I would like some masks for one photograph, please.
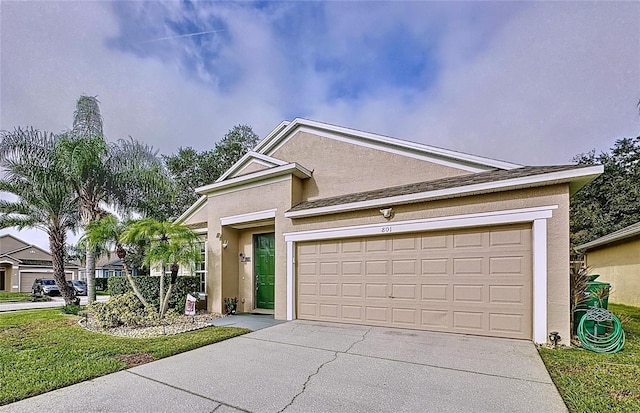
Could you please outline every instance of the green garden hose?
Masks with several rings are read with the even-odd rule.
[[[584,348],[599,353],[607,353],[612,354],[618,352],[623,348],[625,340],[625,335],[620,320],[613,314],[605,309],[596,307],[588,310],[580,320],[577,330],[577,334],[580,341]],[[603,330],[603,326],[606,334],[598,334],[598,330]]]

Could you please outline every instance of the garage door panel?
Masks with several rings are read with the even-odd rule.
[[[472,302],[481,304],[483,301],[483,293],[484,285],[453,285],[453,302],[458,303],[462,302],[467,303]]]
[[[392,284],[391,288],[392,292],[391,294],[395,300],[402,299],[407,299],[414,300],[417,298],[418,294],[417,295],[418,286],[414,284]]]
[[[392,275],[416,275],[417,271],[417,259],[392,259]]]
[[[389,311],[389,308],[384,306],[366,306],[365,311],[365,322],[371,322],[384,325],[388,324],[390,320],[388,315]]]
[[[460,275],[458,274],[466,275],[473,274],[482,276],[486,273],[484,269],[484,261],[485,261],[483,257],[463,257],[459,258],[453,258],[453,275]]]
[[[489,301],[493,304],[514,304],[525,305],[525,288],[521,285],[489,285]]]
[[[450,288],[450,284],[421,284],[421,297],[422,301],[446,301],[450,300],[448,292]]]
[[[434,258],[432,259],[422,259],[421,262],[422,275],[429,275],[434,274],[438,275],[443,274],[447,274],[448,266],[448,258]]]
[[[339,273],[339,268],[340,264],[341,263],[333,261],[335,262],[320,262],[319,268],[319,272],[321,276],[334,275],[338,275]]]
[[[517,338],[531,338],[532,286],[531,225],[520,225],[495,228],[432,232],[342,240],[330,240],[300,244],[297,249],[298,317],[305,319],[346,322],[382,326],[390,326]]]
[[[366,249],[365,249],[367,253],[389,253],[389,240],[385,239],[365,239]]]

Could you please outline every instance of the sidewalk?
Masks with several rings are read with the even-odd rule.
[[[13,311],[23,310],[30,309],[36,309],[49,308],[62,307],[64,304],[64,299],[61,297],[52,297],[52,301],[44,302],[30,302],[8,303],[0,303],[0,312]],[[96,296],[97,301],[103,302],[108,300],[110,296]],[[88,301],[87,296],[83,297],[80,297],[81,301],[81,305],[86,305]]]

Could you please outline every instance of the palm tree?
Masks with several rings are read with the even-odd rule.
[[[143,243],[147,244],[145,262],[150,266],[157,265],[161,267],[159,296],[160,300],[159,316],[163,318],[167,309],[172,290],[176,282],[180,265],[194,266],[201,258],[200,239],[191,229],[184,225],[166,221],[162,221],[146,218],[131,223],[125,230],[121,237],[121,242],[128,244]],[[165,275],[164,269],[170,264],[171,274],[166,294],[164,293]]]
[[[88,96],[81,96],[77,102],[72,131],[63,136],[59,148],[65,165],[64,175],[72,184],[76,196],[83,228],[105,216],[107,206],[113,206],[118,212],[128,213],[132,211],[148,214],[153,205],[148,200],[166,196],[173,192],[173,185],[157,152],[153,148],[132,139],[108,143],[103,136],[103,123],[97,98]],[[95,301],[95,267],[96,251],[88,247],[86,254],[87,285],[89,302]]]
[[[135,295],[146,308],[150,305],[144,298],[134,281],[132,275],[131,268],[127,259],[127,250],[121,239],[124,232],[128,224],[120,222],[114,215],[109,214],[98,220],[91,222],[86,226],[82,241],[89,249],[98,250],[110,251],[115,247],[116,253],[123,265],[125,274]]]
[[[16,199],[12,201],[0,199],[0,228],[15,227],[19,229],[30,228],[37,228],[47,233],[52,257],[53,276],[66,304],[77,303],[74,290],[67,285],[65,276],[66,242],[67,231],[76,229],[78,206],[71,186],[62,176],[62,164],[55,149],[61,140],[57,136],[31,128],[25,129],[16,128],[13,132],[2,132],[2,140],[0,144],[0,168],[4,168],[4,175],[0,181],[0,191],[12,194]]]

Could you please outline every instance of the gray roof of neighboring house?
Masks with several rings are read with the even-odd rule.
[[[635,237],[640,235],[640,221],[631,225],[587,243],[575,247],[576,251],[584,252],[590,249]]]
[[[309,201],[304,201],[296,205],[287,212],[290,212],[346,204],[420,193],[501,181],[559,172],[579,169],[594,166],[592,165],[558,165],[554,166],[528,166],[506,170],[496,170],[434,180],[386,188]]]

